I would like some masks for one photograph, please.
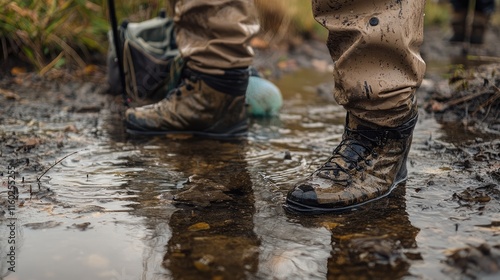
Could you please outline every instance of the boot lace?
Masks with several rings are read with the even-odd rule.
[[[347,187],[353,182],[351,171],[355,169],[359,172],[364,172],[364,167],[360,164],[363,163],[368,166],[372,166],[372,161],[367,158],[371,155],[374,159],[378,156],[373,149],[377,144],[365,138],[362,134],[358,134],[352,131],[346,133],[343,140],[340,143],[335,149],[327,161],[316,171],[319,177],[331,180],[338,184]]]

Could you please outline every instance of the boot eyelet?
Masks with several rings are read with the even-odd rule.
[[[371,19],[370,17],[369,24],[372,26],[377,26],[379,23],[379,19],[376,17],[372,17]]]

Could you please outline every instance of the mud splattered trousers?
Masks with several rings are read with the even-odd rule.
[[[420,56],[419,49],[423,39],[424,0],[312,0],[314,18],[329,31],[327,45],[334,63],[335,99],[351,114],[361,119],[374,124],[389,127],[396,127],[416,114],[415,91],[422,81],[426,65]],[[260,29],[252,0],[178,0],[175,4],[175,19],[177,27],[177,42],[182,55],[187,61],[187,66],[201,72],[217,74],[223,69],[245,67],[252,63],[253,52],[248,43],[251,38]]]
[[[225,73],[220,69],[242,68],[250,66],[253,60],[254,53],[248,42],[258,32],[260,27],[253,0],[170,0],[171,5],[174,11],[174,19],[176,26],[176,39],[179,49],[189,68],[203,73],[219,75]]]
[[[416,112],[415,91],[422,81],[425,70],[425,64],[420,55],[419,48],[423,40],[424,0],[313,0],[313,13],[317,21],[328,29],[329,33],[327,45],[334,62],[335,96],[338,103],[346,108],[349,113],[359,118],[381,126],[394,127],[399,125],[413,116]]]

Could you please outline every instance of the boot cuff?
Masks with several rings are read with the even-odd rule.
[[[190,69],[186,67],[183,72],[183,76],[189,78],[199,79],[203,80],[206,84],[214,89],[223,93],[235,96],[240,96],[245,95],[248,85],[248,81],[250,76],[250,72],[249,68],[224,69],[224,75],[212,75],[203,73]]]

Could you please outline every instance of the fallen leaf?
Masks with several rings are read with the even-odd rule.
[[[206,230],[210,229],[210,225],[208,223],[204,222],[200,222],[190,226],[188,229],[190,231],[197,231]]]
[[[86,75],[90,75],[96,73],[98,71],[98,67],[96,65],[90,64],[88,65],[86,65],[83,71],[84,74]]]
[[[27,71],[26,68],[22,67],[13,67],[11,70],[11,74],[15,76],[22,75],[22,74],[26,74]]]

